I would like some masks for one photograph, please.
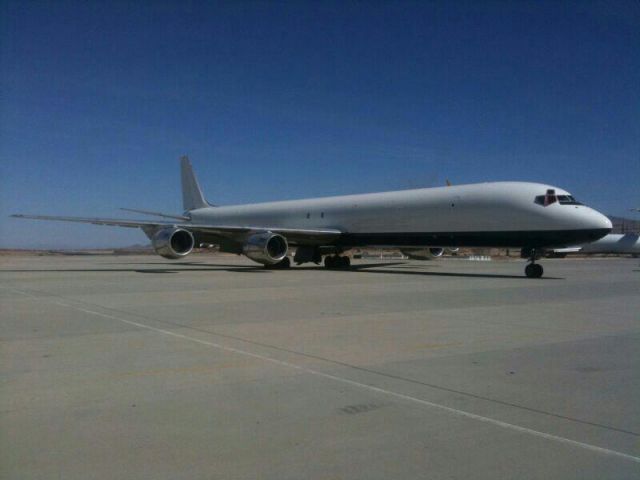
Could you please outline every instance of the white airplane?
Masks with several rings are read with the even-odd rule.
[[[597,240],[610,232],[612,225],[607,217],[575,200],[568,192],[548,185],[519,182],[499,182],[399,191],[218,207],[210,204],[205,200],[187,157],[181,157],[181,173],[184,214],[175,215],[139,210],[134,211],[163,218],[163,220],[138,220],[28,215],[12,215],[18,218],[67,221],[113,226],[141,228],[150,239],[155,252],[166,258],[175,259],[188,255],[197,244],[218,244],[221,251],[241,254],[269,268],[288,268],[291,262],[287,256],[290,244],[297,248],[293,261],[298,264],[324,261],[326,268],[348,268],[351,260],[342,253],[354,247],[515,247],[522,248],[530,262],[525,269],[526,277],[539,278],[543,273],[542,266],[535,262],[545,248],[559,248]]]
[[[551,256],[558,257],[563,257],[570,253],[591,254],[632,254],[634,257],[640,255],[640,235],[635,233],[629,233],[625,234],[609,234],[594,242],[567,248],[558,248],[551,250]]]

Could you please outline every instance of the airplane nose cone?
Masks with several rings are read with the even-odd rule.
[[[601,228],[610,230],[614,227],[610,219],[604,215],[600,214],[599,214],[601,218],[600,217],[599,222],[601,225],[600,229]]]
[[[589,226],[589,228],[596,230],[611,230],[613,227],[611,220],[606,216],[599,212],[591,208],[586,211],[586,222]]]
[[[595,210],[589,209],[588,213],[587,222],[589,226],[590,234],[590,240],[593,241],[603,237],[611,231],[613,227],[611,220],[606,216]]]

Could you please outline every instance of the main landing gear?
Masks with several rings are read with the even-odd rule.
[[[535,263],[536,257],[536,249],[531,249],[529,260],[530,262],[525,268],[525,275],[529,278],[541,278],[544,272],[543,267],[539,264]]]
[[[325,268],[330,269],[345,269],[349,268],[351,264],[350,260],[351,259],[347,256],[330,255],[332,256],[326,256],[324,260],[324,264]]]

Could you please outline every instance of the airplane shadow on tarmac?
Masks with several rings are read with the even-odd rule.
[[[26,269],[0,270],[0,272],[25,273],[34,272],[38,273],[55,272],[69,272],[73,273],[92,272],[110,273],[119,272],[131,272],[147,274],[173,274],[185,272],[216,271],[224,271],[236,273],[278,273],[282,271],[267,269],[261,266],[243,266],[224,264],[208,264],[201,262],[182,262],[178,263],[168,262],[147,262],[143,265],[156,265],[163,268],[120,268],[86,269],[77,268],[73,269]],[[475,278],[497,278],[527,280],[529,279],[523,275],[487,274],[481,273],[438,272],[419,270],[409,270],[415,267],[411,264],[401,262],[387,263],[378,263],[354,264],[348,269],[327,270],[321,266],[297,266],[288,271],[304,270],[309,271],[327,271],[349,273],[362,273],[446,277]],[[560,277],[544,277],[536,280],[565,280]],[[388,267],[397,267],[392,269]],[[424,268],[420,266],[416,268]]]
[[[255,266],[239,267],[236,265],[222,265],[218,264],[214,266],[206,266],[195,268],[146,268],[142,269],[136,268],[119,268],[87,269],[76,268],[74,269],[57,269],[53,268],[49,269],[0,269],[0,273],[4,272],[19,273],[45,273],[49,272],[54,273],[100,273],[129,272],[151,274],[159,274],[189,272],[210,271],[224,271],[242,273],[272,273],[274,270],[268,270],[261,266]],[[156,265],[162,265],[157,262]]]
[[[358,264],[352,265],[349,269],[341,270],[339,269],[331,271],[341,271],[347,273],[363,273],[384,274],[409,275],[443,277],[482,278],[529,279],[523,275],[488,274],[448,272],[437,272],[420,270],[420,271],[404,269],[408,267],[412,269],[413,265],[401,262],[393,263],[380,263]],[[296,269],[303,270],[324,269],[323,267],[296,267]],[[564,280],[564,278],[558,277],[545,277],[536,280]],[[383,269],[373,269],[377,267],[385,268]],[[396,267],[394,270],[387,267]]]

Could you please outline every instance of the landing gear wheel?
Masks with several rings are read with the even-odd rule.
[[[525,275],[529,278],[541,278],[543,274],[543,268],[540,264],[530,263],[525,268]]]
[[[335,256],[326,256],[324,260],[324,264],[325,268],[330,269],[334,269],[336,266]]]
[[[331,269],[347,269],[351,266],[350,258],[346,256],[333,255],[325,257],[324,264],[326,268]]]
[[[535,264],[535,270],[536,278],[541,278],[543,275],[544,271],[542,265],[538,264]]]
[[[524,248],[522,251],[522,256],[526,255],[529,259],[530,263],[525,267],[525,273],[526,277],[531,278],[541,278],[543,274],[543,267],[535,262],[537,258],[544,254],[544,250],[533,248]]]

